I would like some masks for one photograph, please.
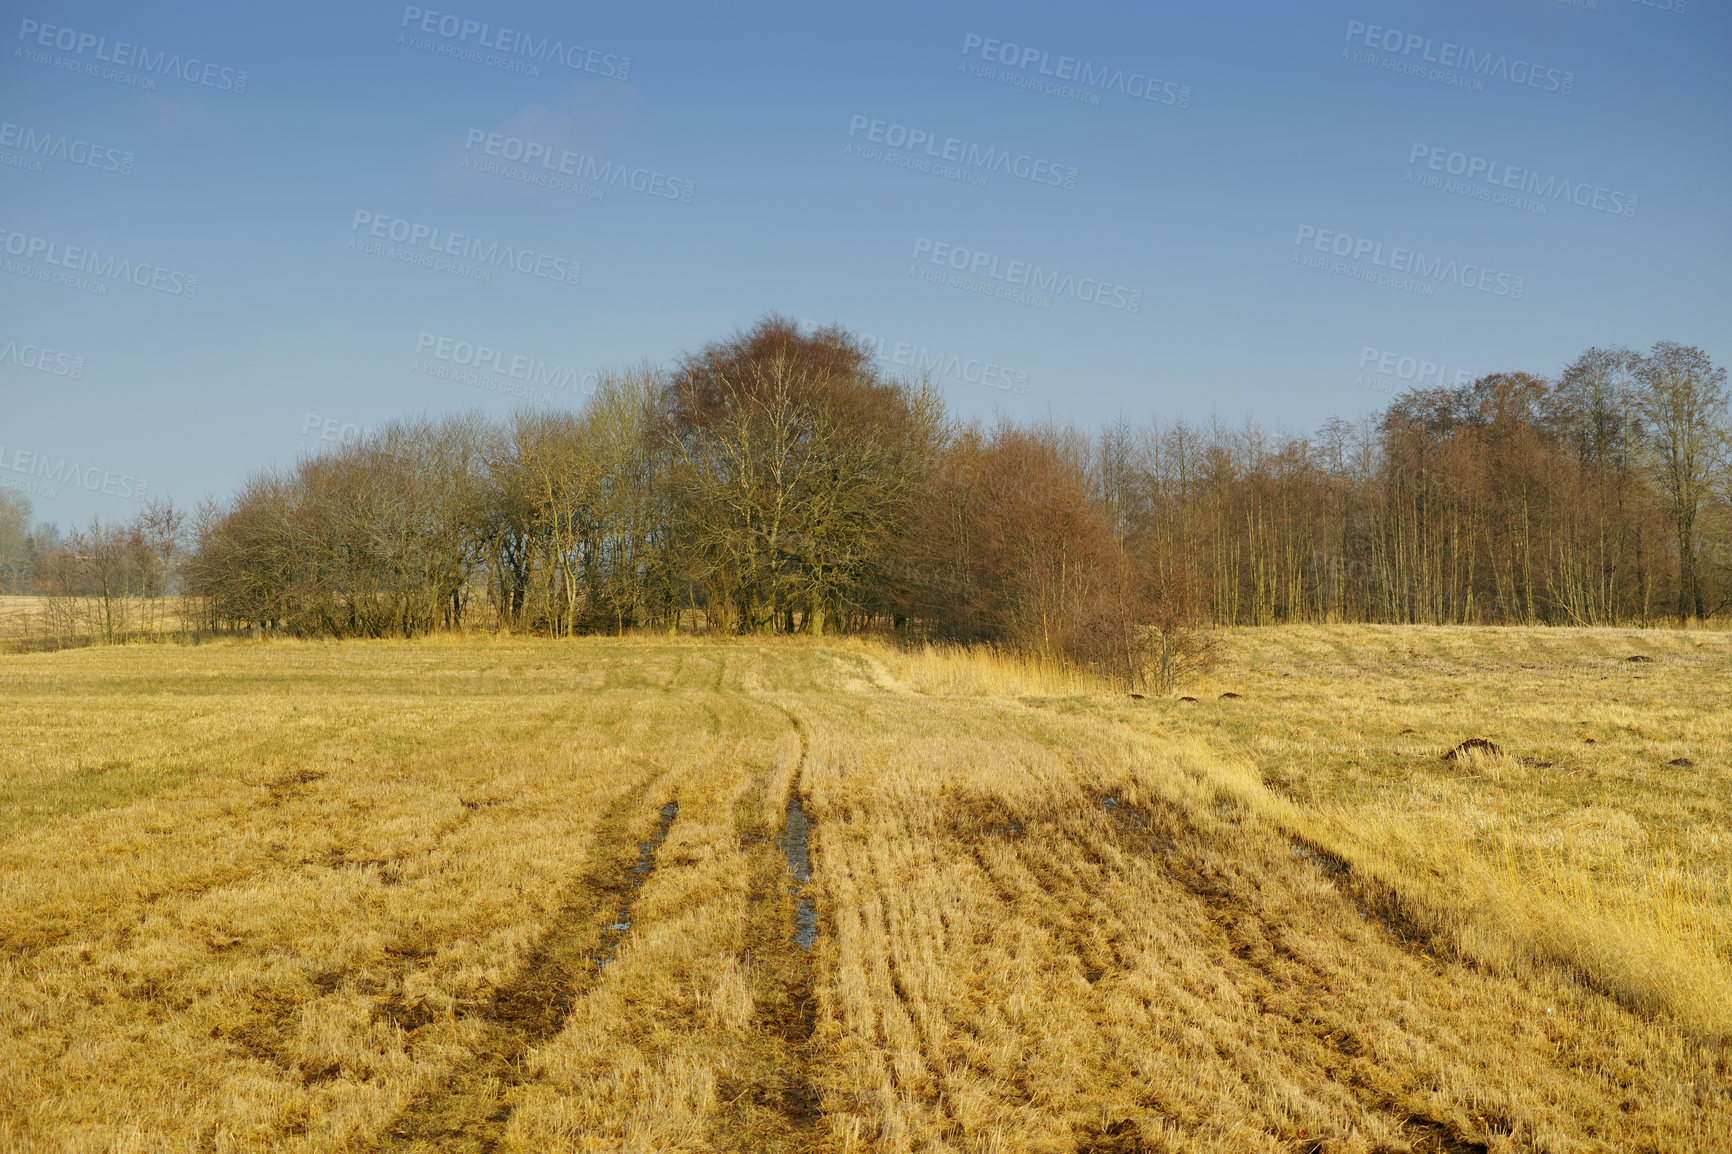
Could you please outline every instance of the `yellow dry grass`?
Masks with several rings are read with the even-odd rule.
[[[32,596],[8,595],[0,594],[0,642],[25,636],[38,616],[40,599]]]
[[[481,1150],[1238,1151],[1703,1150],[1732,1148],[1727,1027],[1729,754],[1726,634],[1336,628],[1232,633],[1225,667],[1183,701],[1129,698],[1060,670],[957,651],[898,653],[862,643],[723,644],[661,639],[147,646],[0,657],[0,1151]],[[1458,763],[1438,759],[1465,736],[1492,738],[1505,754]],[[788,863],[808,816],[811,882],[798,886]]]
[[[1201,700],[1184,720],[1197,733],[1213,728],[1275,789],[1245,794],[1293,830],[1342,854],[1375,889],[1464,953],[1493,968],[1557,965],[1644,1012],[1664,1012],[1703,1035],[1732,1040],[1732,657],[1732,637],[1723,632],[1362,628],[1347,632],[1313,627],[1231,635],[1228,669],[1195,692]],[[1453,747],[1472,736],[1492,740],[1500,752],[1448,759]]]
[[[92,644],[107,639],[131,641],[166,638],[171,635],[184,634],[196,628],[192,604],[182,597],[116,597],[106,601],[100,597],[80,596],[0,595],[0,653],[18,649],[61,648]]]

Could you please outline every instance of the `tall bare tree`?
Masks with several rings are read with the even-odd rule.
[[[31,505],[27,497],[0,489],[0,589],[9,592],[23,592],[27,590],[33,574],[33,552],[31,546]]]
[[[1712,493],[1713,471],[1723,449],[1728,402],[1726,369],[1715,366],[1701,349],[1663,340],[1639,361],[1636,372],[1642,386],[1642,407],[1651,431],[1651,468],[1673,525],[1679,562],[1677,613],[1680,622],[1705,615],[1705,593],[1698,573],[1698,522],[1704,505]]]
[[[709,346],[683,363],[664,395],[664,426],[677,463],[674,479],[684,497],[687,536],[706,573],[710,607],[745,632],[803,629],[821,635],[832,617],[867,593],[879,555],[902,528],[931,460],[942,415],[931,388],[879,378],[866,347],[837,329],[807,335],[783,318],[771,317],[734,339]]]

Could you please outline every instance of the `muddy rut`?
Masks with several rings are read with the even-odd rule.
[[[822,1117],[819,1094],[811,1076],[811,1041],[816,1017],[812,949],[818,934],[818,911],[811,885],[810,837],[813,826],[799,791],[809,755],[809,736],[803,722],[792,711],[782,708],[800,741],[798,759],[789,775],[781,803],[782,829],[773,829],[764,818],[778,776],[772,768],[756,778],[735,807],[735,826],[750,874],[745,959],[754,977],[754,1028],[731,1075],[717,1085],[721,1105],[714,1136],[717,1148],[762,1151],[799,1151],[813,1149]]]
[[[1148,812],[1110,798],[1100,799],[1118,844],[1134,854],[1155,856],[1167,878],[1183,887],[1206,911],[1220,943],[1245,973],[1238,981],[1262,1015],[1280,1020],[1288,1038],[1309,1038],[1311,1045],[1291,1047],[1319,1080],[1345,1088],[1365,1113],[1375,1116],[1416,1154],[1488,1154],[1485,1135],[1466,1131],[1458,1122],[1433,1117],[1402,1105],[1398,1081],[1371,1069],[1376,1063],[1342,1009],[1352,990],[1342,982],[1344,974],[1292,939],[1292,927],[1271,913],[1258,891],[1264,879],[1251,880],[1197,852],[1218,839],[1174,807]],[[1339,886],[1346,872],[1342,862],[1314,850],[1304,857]],[[1385,927],[1411,955],[1421,940]],[[1414,958],[1416,964],[1435,975],[1444,968],[1433,957]],[[1297,1143],[1305,1151],[1326,1149],[1322,1136]]]
[[[514,1110],[514,1089],[522,1081],[522,1067],[529,1050],[557,1035],[571,1012],[613,958],[630,926],[634,898],[656,867],[656,854],[678,815],[678,802],[663,804],[645,838],[638,840],[649,803],[647,787],[621,800],[607,812],[597,831],[591,867],[568,893],[516,979],[470,1013],[480,1020],[483,1032],[470,1057],[435,1086],[417,1096],[387,1129],[376,1149],[487,1153],[496,1149]]]
[[[1339,886],[1338,867],[1332,860],[1267,860],[1206,818],[1169,805],[1144,810],[1109,795],[1066,811],[1016,817],[996,811],[960,815],[950,828],[1006,920],[1038,925],[1056,946],[1051,981],[1061,983],[1066,966],[1082,980],[1097,1018],[1169,962],[1138,939],[1137,911],[1153,903],[1171,914],[1171,925],[1245,1001],[1205,1027],[1217,1062],[1250,1084],[1268,1078],[1271,1039],[1280,1047],[1276,1064],[1355,1121],[1340,1129],[1294,1124],[1278,1135],[1294,1151],[1334,1150],[1342,1141],[1371,1141],[1371,1149],[1429,1154],[1486,1154],[1496,1134],[1533,1133],[1529,1127],[1486,1106],[1476,1119],[1457,1109],[1438,1114],[1423,1106],[1416,1071],[1404,1069],[1374,1046],[1364,972],[1354,967],[1370,950],[1390,982],[1431,987],[1447,998],[1447,986],[1480,980],[1465,968],[1426,954],[1420,941],[1366,917],[1353,932],[1318,936],[1316,921],[1295,933],[1292,887],[1314,869]],[[1078,1151],[1127,1152],[1170,1148],[1144,1137],[1146,1126],[1206,1142],[1208,1123],[1160,1082],[1127,1082],[1117,1088],[1127,1107],[1120,1117],[1082,1123],[1073,1135]],[[1092,1076],[1096,1090],[1122,1076],[1110,1060]],[[1044,1105],[1026,1093],[1017,1108],[1036,1111]],[[1182,968],[1159,982],[1185,983]],[[1347,894],[1333,898],[1353,917]],[[969,1136],[954,1130],[946,1137],[961,1144]]]

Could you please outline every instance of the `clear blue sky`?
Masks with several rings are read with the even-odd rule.
[[[1516,368],[1551,374],[1586,345],[1679,339],[1731,360],[1732,16],[1724,0],[1471,1],[1178,5],[767,5],[733,16],[714,5],[77,3],[6,3],[0,106],[0,483],[36,487],[36,516],[66,524],[133,513],[136,483],[190,504],[341,434],[411,412],[507,411],[522,398],[573,404],[593,370],[668,359],[772,310],[873,335],[890,364],[925,362],[963,415],[1253,419],[1292,432],[1375,410],[1409,381]]]

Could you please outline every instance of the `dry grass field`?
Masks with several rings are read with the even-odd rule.
[[[1732,1149],[1732,642],[1727,633],[1318,627],[1228,633],[1225,664],[1180,699],[1136,699],[1037,667],[955,653],[901,654],[857,642],[759,644],[633,639],[151,645],[0,657],[0,1151],[1708,1151]],[[1469,736],[1502,747],[1445,760]]]
[[[0,654],[48,649],[54,650],[92,644],[101,640],[126,641],[163,638],[188,632],[195,624],[187,618],[189,606],[181,597],[117,597],[106,600],[92,596],[62,597],[0,594]]]
[[[31,596],[21,596],[0,594],[0,644],[11,642],[26,636],[38,613],[39,598]]]

